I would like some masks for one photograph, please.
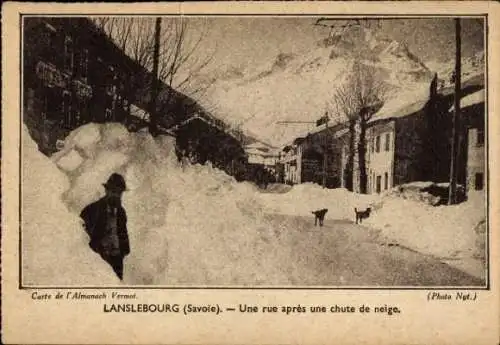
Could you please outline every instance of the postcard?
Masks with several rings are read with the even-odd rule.
[[[2,47],[2,342],[9,344],[154,344],[314,344],[318,343],[367,344],[495,344],[499,343],[498,266],[498,154],[498,63],[500,48],[500,5],[488,2],[251,2],[104,4],[9,3],[3,6]]]

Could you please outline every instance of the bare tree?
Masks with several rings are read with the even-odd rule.
[[[368,123],[376,112],[380,110],[383,105],[387,91],[386,85],[381,81],[376,78],[375,73],[373,69],[355,60],[352,70],[348,76],[345,83],[336,89],[333,98],[339,112],[345,115],[349,123],[349,130],[350,134],[349,147],[348,169],[351,169],[350,182],[348,179],[348,186],[353,184],[352,179],[354,164],[354,155],[357,148],[359,169],[360,173],[360,189],[361,193],[367,193],[366,151],[366,132]],[[360,132],[357,147],[355,147],[356,123],[359,123]]]
[[[196,26],[189,24],[187,20],[181,17],[169,17],[161,18],[161,30],[157,34],[157,18],[141,17],[99,17],[94,19],[95,24],[116,43],[118,47],[145,69],[152,72],[157,72],[157,78],[170,87],[158,90],[158,97],[161,103],[162,113],[172,111],[171,107],[174,96],[174,90],[181,92],[194,98],[202,97],[212,83],[198,78],[202,72],[213,60],[216,50],[200,52],[201,45],[208,33],[208,26],[206,22]],[[146,93],[151,94],[154,90],[154,80],[148,80],[149,85],[146,85]],[[158,59],[158,63],[155,60],[155,47]],[[152,98],[154,95],[147,95]]]
[[[344,176],[340,177],[343,179],[346,188],[351,191],[353,190],[353,173],[354,165],[355,143],[355,127],[358,115],[356,111],[357,105],[351,89],[349,87],[348,83],[344,83],[335,90],[333,98],[333,103],[336,108],[337,113],[343,114],[349,122],[349,144],[347,163],[344,169]]]
[[[150,132],[154,137],[158,132],[158,121],[157,102],[159,90],[158,74],[159,60],[160,41],[161,27],[161,18],[157,17],[155,23],[155,33],[153,57],[152,85],[150,105],[150,112],[151,116],[150,121]]]

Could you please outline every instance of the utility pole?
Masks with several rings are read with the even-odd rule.
[[[324,152],[323,159],[323,175],[322,182],[323,188],[326,188],[327,168],[328,164],[327,163],[328,154],[327,156],[328,148],[328,124],[329,120],[328,113],[327,111],[325,114],[325,130],[324,143],[323,154]]]
[[[455,17],[456,54],[455,57],[455,89],[454,110],[452,120],[452,134],[451,151],[449,193],[448,205],[451,205],[457,203],[457,179],[459,144],[459,128],[458,124],[460,119],[460,109],[461,87],[461,34],[460,19]]]
[[[151,97],[150,108],[150,133],[152,136],[156,136],[158,129],[158,116],[156,106],[159,90],[158,76],[159,54],[160,39],[161,25],[161,18],[157,16],[155,24],[155,36],[153,58],[152,83]]]

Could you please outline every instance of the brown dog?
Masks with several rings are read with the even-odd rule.
[[[323,226],[324,219],[326,214],[328,211],[328,209],[323,209],[315,211],[314,211],[311,213],[315,215],[315,223],[314,225],[316,226],[319,220],[319,225],[320,227]]]
[[[369,206],[367,209],[363,211],[358,211],[355,207],[354,211],[355,210],[356,219],[356,223],[357,225],[359,220],[359,223],[362,223],[362,220],[369,217],[370,215],[371,209]]]

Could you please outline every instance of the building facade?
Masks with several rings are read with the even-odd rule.
[[[383,109],[368,122],[366,132],[366,159],[367,193],[380,193],[402,184],[416,181],[449,182],[451,155],[451,141],[454,94],[448,89],[437,91],[432,84],[429,96],[385,113]],[[462,106],[458,124],[458,135],[459,139],[457,159],[457,184],[466,186],[468,191],[484,189],[485,176],[484,121],[485,117],[484,100],[484,76],[475,76],[462,83]],[[327,165],[330,172],[338,177],[340,186],[360,193],[360,174],[357,148],[360,129],[358,124],[349,129],[346,123],[343,128],[339,127],[329,133],[331,143],[335,146],[340,146],[340,153],[327,156],[332,159]],[[307,140],[303,140],[306,144],[302,144],[299,157],[303,163],[307,155]],[[318,172],[322,172],[321,155],[318,155],[318,162],[314,168]],[[300,177],[304,183],[304,168],[302,164]],[[352,156],[349,152],[352,146],[355,148]],[[355,134],[352,142],[351,133]]]
[[[438,95],[434,98],[418,101],[405,107],[382,119],[375,118],[369,125],[367,132],[367,157],[368,193],[379,193],[398,185],[416,181],[449,182],[449,176],[451,160],[451,144],[453,108],[449,109],[454,99],[454,94]],[[461,101],[462,107],[458,124],[457,183],[470,189],[476,182],[479,190],[483,184],[484,178],[484,120],[485,116],[484,107],[484,89],[476,91],[478,87],[484,87],[480,84],[481,78],[465,84]]]
[[[396,130],[395,121],[388,121],[370,127],[367,132],[368,143],[366,164],[368,177],[367,188],[367,193],[379,193],[384,190],[390,189],[394,184],[394,178],[393,174],[394,170],[395,148],[395,138]]]
[[[144,109],[145,105],[133,97],[143,70],[115,46],[107,36],[98,30],[88,18],[32,17],[25,17],[23,25],[23,118],[41,151],[47,154],[53,153],[57,148],[57,141],[65,137],[72,129],[89,122],[106,122],[111,121],[124,122],[130,112],[131,103],[135,103],[136,107]]]
[[[461,111],[467,119],[466,141],[467,151],[466,181],[466,188],[467,192],[482,190],[486,188],[486,171],[485,156],[486,152],[485,143],[485,123],[484,119],[485,105],[484,89],[463,98],[461,104],[462,108]]]
[[[291,143],[282,149],[279,162],[283,165],[284,177],[285,182],[289,184],[295,184],[309,182],[317,183],[329,188],[334,188],[341,187],[342,182],[342,167],[341,163],[342,155],[342,148],[346,138],[347,129],[345,124],[338,124],[330,126],[322,124],[310,131],[304,136],[296,139]]]
[[[276,169],[276,164],[279,159],[279,155],[275,148],[266,145],[259,142],[256,142],[245,146],[245,151],[247,155],[249,164],[254,164],[263,166],[267,170],[275,175]]]
[[[115,43],[87,17],[23,17],[23,119],[32,137],[37,143],[40,151],[49,156],[63,144],[62,140],[74,129],[86,123],[122,122],[130,131],[149,126],[152,75],[118,48]],[[160,89],[155,111],[159,116],[160,133],[175,135],[179,150],[194,158],[196,163],[204,163],[209,160],[218,167],[234,175],[245,170],[246,158],[241,144],[224,123],[204,110],[199,104],[189,97],[160,82]]]
[[[302,183],[301,173],[302,161],[302,151],[301,142],[304,138],[298,138],[291,143],[285,146],[282,150],[280,154],[280,163],[283,168],[283,182],[290,185],[295,184]]]

